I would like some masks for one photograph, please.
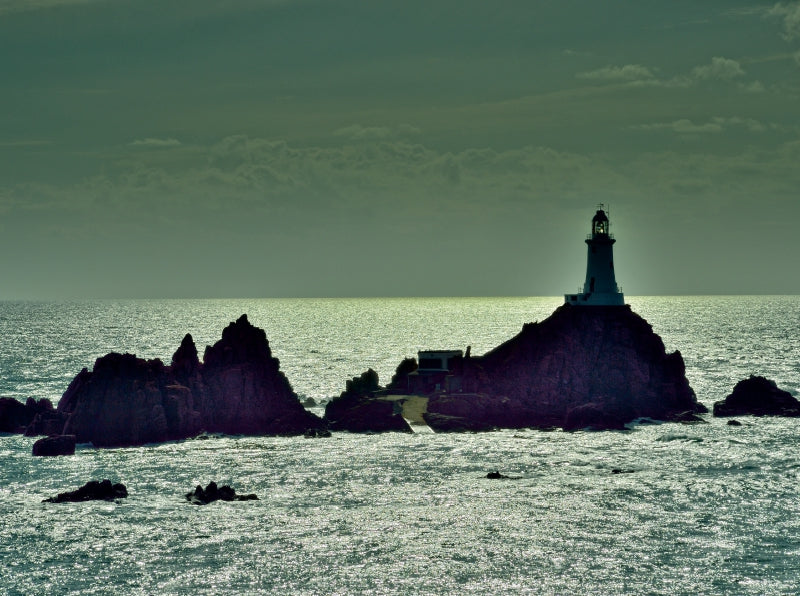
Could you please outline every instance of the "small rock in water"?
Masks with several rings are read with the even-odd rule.
[[[38,440],[33,444],[32,451],[32,455],[37,456],[51,456],[74,455],[76,446],[76,439],[75,435],[57,435],[59,436],[46,437]]]
[[[787,391],[778,388],[776,382],[761,376],[752,375],[748,378],[738,382],[731,393],[724,400],[713,403],[713,415],[719,417],[741,416],[745,415],[766,416],[800,417],[800,402]]]
[[[330,431],[326,429],[322,429],[310,428],[305,431],[304,436],[306,438],[328,438],[332,436]]]
[[[727,425],[730,426],[742,426],[741,422],[737,421],[739,420],[732,419],[727,421]]]
[[[234,489],[227,485],[218,487],[216,483],[212,481],[207,485],[205,489],[199,485],[192,491],[186,494],[186,499],[193,504],[198,505],[205,505],[217,500],[230,501],[236,501],[259,500],[255,494],[237,495]]]
[[[86,483],[85,485],[74,491],[62,493],[55,497],[44,499],[43,502],[57,503],[68,502],[80,502],[92,500],[113,500],[119,498],[126,498],[128,495],[125,485],[120,483],[113,484],[107,479],[100,481],[93,480]]]
[[[615,468],[610,472],[613,474],[623,474],[634,473],[634,470],[630,469],[625,469]]]
[[[505,475],[496,470],[491,472],[487,473],[486,478],[489,479],[506,479],[509,477]]]

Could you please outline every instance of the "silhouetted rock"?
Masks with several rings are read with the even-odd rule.
[[[498,471],[493,471],[486,474],[486,478],[489,479],[508,479],[508,476],[507,476],[503,474]]]
[[[381,390],[377,373],[370,369],[358,377],[346,382],[346,389],[339,397],[331,399],[326,405],[324,418],[330,430],[357,432],[413,432],[408,424],[402,416],[402,404],[395,402],[375,393]]]
[[[355,397],[370,396],[381,389],[378,375],[374,370],[370,368],[359,377],[355,377],[350,380],[346,381],[346,389],[339,397]]]
[[[186,334],[183,339],[179,347],[173,355],[171,365],[173,373],[177,379],[186,382],[196,379],[196,375],[201,365],[199,361],[197,349],[191,334]]]
[[[326,429],[307,429],[303,436],[306,438],[330,438],[332,435],[330,431]]]
[[[389,385],[388,388],[403,391],[407,388],[407,376],[418,369],[418,364],[415,358],[406,358],[398,365]]]
[[[279,369],[279,360],[272,357],[265,332],[249,323],[245,314],[235,323],[231,323],[223,332],[222,339],[210,347],[206,348],[201,372],[203,391],[196,391],[199,396],[199,409],[203,414],[205,431],[231,434],[274,435],[287,434],[298,435],[310,428],[324,428],[323,420],[303,408],[286,377]]]
[[[303,408],[271,352],[264,331],[251,325],[245,314],[223,330],[222,339],[205,350],[204,363],[199,362],[195,345],[190,334],[184,337],[169,366],[165,366],[160,359],[144,360],[129,354],[111,353],[97,360],[91,373],[86,368],[75,377],[60,400],[57,410],[65,419],[61,433],[75,435],[80,443],[90,442],[99,447],[140,445],[195,437],[201,432],[256,435],[302,434],[309,428],[325,428],[321,419]]]
[[[76,446],[76,437],[73,435],[60,435],[40,439],[35,442],[32,447],[32,455],[37,456],[51,456],[74,455]]]
[[[80,443],[92,443],[96,446],[113,446],[136,445],[181,438],[181,428],[170,427],[167,411],[172,401],[172,393],[166,388],[171,384],[172,378],[167,369],[159,359],[146,361],[131,354],[112,353],[96,360],[92,373],[84,368],[70,384],[59,403],[58,410],[67,417],[62,434],[74,434]],[[192,436],[196,432],[190,432],[185,436]]]
[[[56,414],[51,402],[48,398],[37,400],[29,397],[24,404],[13,398],[4,397],[0,399],[0,432],[15,433],[19,434],[24,433],[38,415]]]
[[[30,437],[45,435],[46,436],[58,436],[61,432],[66,421],[66,416],[50,406],[50,408],[39,411],[25,430],[24,435]]]
[[[212,481],[207,485],[205,489],[199,485],[192,491],[186,494],[186,499],[193,504],[198,505],[205,505],[218,500],[229,501],[240,501],[259,500],[255,494],[237,495],[234,489],[227,485],[218,487],[216,483]]]
[[[713,415],[719,417],[748,415],[761,416],[778,416],[795,417],[800,416],[800,402],[788,392],[778,388],[775,382],[764,377],[751,375],[749,379],[739,381],[731,394],[721,401],[715,402],[713,406]]]
[[[62,493],[55,497],[44,499],[43,502],[55,503],[70,502],[80,502],[92,500],[112,500],[120,498],[126,498],[128,494],[126,487],[120,483],[113,484],[107,479],[100,481],[90,481],[85,485],[74,491]]]
[[[732,419],[727,421],[727,425],[730,426],[742,426],[741,422],[737,421],[739,420]]]
[[[564,428],[621,429],[634,419],[647,417],[657,420],[670,420],[683,412],[702,413],[708,411],[697,400],[686,378],[684,363],[679,352],[666,354],[663,342],[648,323],[626,306],[577,306],[563,305],[544,321],[525,325],[519,334],[483,356],[464,358],[462,364],[461,392],[435,393],[429,396],[425,419],[434,430],[441,431],[560,426]]]

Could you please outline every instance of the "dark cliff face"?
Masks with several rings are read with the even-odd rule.
[[[186,336],[173,357],[171,366],[166,366],[159,360],[144,360],[129,354],[109,354],[97,360],[91,373],[85,369],[76,376],[59,402],[58,411],[67,418],[62,433],[76,435],[77,442],[90,442],[98,446],[124,446],[188,438],[202,431],[236,434],[300,434],[311,428],[322,427],[321,420],[303,408],[271,353],[264,331],[253,326],[244,315],[224,330],[222,339],[213,346],[206,349],[207,362],[199,363],[195,345],[190,335]]]
[[[668,420],[683,412],[705,412],[706,408],[699,403],[685,376],[684,364],[680,353],[666,354],[663,342],[646,321],[625,306],[576,306],[563,305],[544,321],[525,325],[519,334],[483,356],[465,360],[462,384],[464,395],[456,394],[433,396],[427,406],[432,423],[454,421],[454,427],[464,426],[468,428],[546,426],[617,428],[639,416]]]
[[[319,419],[306,411],[299,402],[288,380],[279,368],[279,360],[273,357],[264,331],[251,325],[244,316],[224,329],[221,340],[205,350],[203,363],[200,373],[204,390],[201,394],[201,410],[207,413],[205,430],[234,434],[282,434],[295,427],[298,433],[320,426]]]
[[[92,373],[85,369],[78,374],[59,401],[58,411],[65,415],[66,421],[62,434],[74,434],[78,443],[92,442],[99,446],[142,444],[173,439],[174,430],[169,427],[166,415],[167,404],[165,399],[166,387],[170,382],[170,375],[160,359],[146,361],[131,354],[112,353],[96,360]]]

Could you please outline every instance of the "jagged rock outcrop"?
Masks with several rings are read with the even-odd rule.
[[[93,480],[86,483],[85,485],[74,491],[61,493],[57,496],[44,499],[43,502],[55,503],[70,502],[82,502],[92,500],[112,500],[122,498],[126,498],[128,495],[127,489],[124,484],[118,483],[113,484],[107,479],[100,481]]]
[[[73,435],[60,435],[58,436],[47,437],[37,440],[32,447],[32,455],[37,456],[51,456],[74,455],[76,446],[76,437]]]
[[[51,401],[45,398],[37,400],[33,398],[29,398],[23,403],[13,398],[4,397],[0,399],[0,432],[15,433],[24,433],[38,415],[40,417],[52,416],[56,414]]]
[[[648,323],[626,306],[577,306],[563,305],[543,322],[526,324],[518,335],[483,356],[464,358],[460,392],[438,393],[430,396],[424,420],[436,431],[485,430],[495,428],[549,427],[615,429],[639,417],[647,417],[658,420],[671,420],[687,412],[700,414],[708,410],[698,401],[686,378],[684,363],[680,352],[666,354],[663,342]]]
[[[185,498],[191,503],[197,505],[206,505],[217,500],[230,501],[241,501],[258,500],[258,496],[254,494],[238,495],[234,489],[228,485],[218,487],[216,483],[212,481],[207,485],[205,489],[199,484],[194,490],[187,493]]]
[[[53,408],[40,410],[25,430],[23,435],[30,437],[45,435],[46,436],[56,436],[60,435],[66,421],[66,417],[60,412]]]
[[[734,388],[732,393],[723,400],[713,403],[713,415],[717,417],[739,416],[743,415],[800,417],[800,402],[787,391],[779,389],[774,381],[761,376],[751,375],[748,379],[740,380]]]
[[[329,428],[335,431],[366,432],[413,432],[401,413],[401,404],[386,399],[381,395],[375,395],[382,390],[377,373],[370,369],[360,376],[347,381],[345,390],[340,396],[329,401],[326,405],[324,418]]]
[[[191,335],[186,336],[173,356],[171,365],[166,367],[160,359],[144,360],[129,354],[111,353],[97,360],[91,372],[85,369],[75,377],[60,400],[57,410],[66,420],[59,434],[75,434],[78,443],[90,442],[99,447],[130,446],[189,438],[202,432],[257,435],[302,434],[308,429],[325,427],[321,419],[303,408],[271,352],[264,331],[252,326],[244,315],[223,330],[222,339],[205,351],[204,362],[200,362]]]

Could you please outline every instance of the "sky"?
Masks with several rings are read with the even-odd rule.
[[[627,295],[737,294],[800,294],[800,1],[568,0],[214,0],[0,0],[0,299],[315,297],[376,296],[556,296],[577,291],[586,273],[586,235],[598,203],[610,208],[618,284]]]

